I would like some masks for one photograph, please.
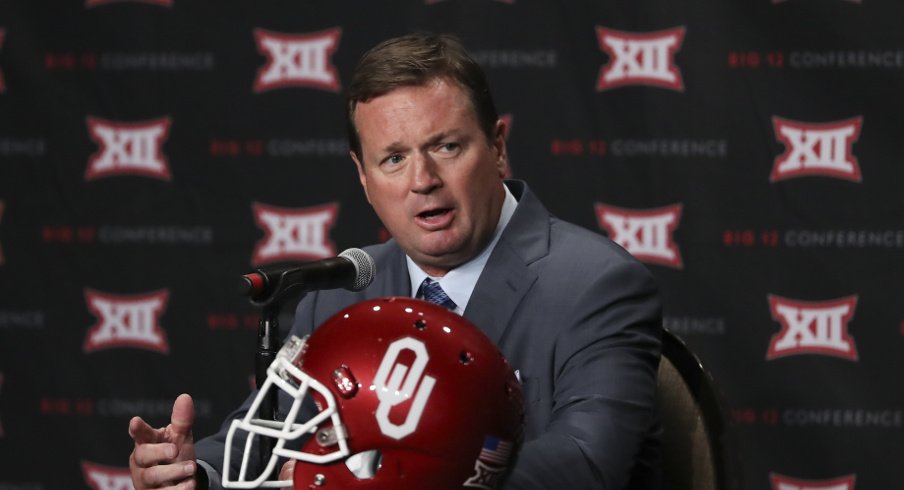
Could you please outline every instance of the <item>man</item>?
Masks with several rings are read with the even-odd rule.
[[[508,165],[504,123],[498,117],[482,71],[455,39],[419,33],[390,40],[365,53],[347,89],[350,149],[365,195],[394,239],[366,249],[378,264],[374,282],[362,292],[335,290],[311,293],[299,303],[292,332],[302,337],[344,307],[371,297],[417,295],[426,279],[436,280],[454,304],[450,306],[477,325],[497,344],[520,374],[526,407],[525,442],[505,488],[532,489],[652,489],[660,486],[654,382],[659,359],[661,310],[652,278],[643,266],[608,239],[552,217],[523,182],[502,180]],[[191,435],[191,399],[185,394],[175,401],[171,426],[154,430],[137,417],[129,424],[136,446],[129,463],[136,488],[193,488],[195,474],[216,488],[223,451],[223,433],[193,445]],[[230,417],[240,417],[248,407],[247,403]]]

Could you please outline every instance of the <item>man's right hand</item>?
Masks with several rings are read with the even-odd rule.
[[[153,428],[140,417],[133,417],[129,424],[129,433],[135,443],[129,462],[131,477],[136,490],[153,489],[196,489],[195,477],[196,465],[192,431],[194,415],[193,399],[188,394],[182,394],[174,402],[170,424],[163,428]]]

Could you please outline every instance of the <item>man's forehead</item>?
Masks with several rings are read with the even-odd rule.
[[[388,136],[398,132],[398,137],[416,133],[418,137],[431,137],[441,134],[467,131],[472,124],[476,124],[477,120],[469,100],[457,87],[439,86],[430,87],[419,86],[399,88],[366,102],[359,103],[353,115],[355,126],[363,142],[370,135]]]
[[[354,102],[351,109],[353,119],[357,124],[357,116],[362,106],[371,107],[384,105],[387,100],[398,100],[402,98],[412,98],[425,99],[430,98],[447,100],[475,112],[472,102],[466,89],[457,82],[447,77],[428,78],[424,83],[399,86],[368,99]]]

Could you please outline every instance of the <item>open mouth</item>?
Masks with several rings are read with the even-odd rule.
[[[416,217],[416,222],[427,231],[436,231],[447,228],[452,222],[455,212],[454,208],[434,208],[419,213]]]
[[[417,215],[419,218],[426,219],[434,218],[443,215],[451,210],[448,208],[437,208],[439,209],[434,209],[422,212]]]

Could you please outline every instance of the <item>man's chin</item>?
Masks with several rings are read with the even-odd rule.
[[[453,257],[464,253],[464,243],[455,233],[450,230],[442,230],[423,235],[418,242],[414,244],[415,253],[425,258],[440,262],[445,261],[447,257]]]
[[[452,249],[420,249],[417,253],[407,253],[416,264],[429,274],[440,276],[469,260],[468,254],[460,250]],[[436,273],[441,271],[441,274]]]

